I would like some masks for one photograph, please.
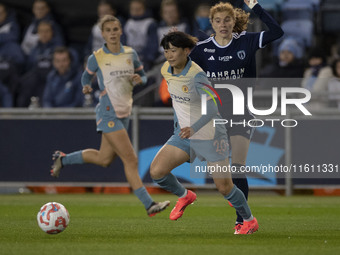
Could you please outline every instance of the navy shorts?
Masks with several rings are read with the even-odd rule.
[[[226,125],[228,136],[229,137],[239,135],[244,137],[250,140],[252,137],[255,131],[255,127],[252,127],[257,125],[253,124],[251,124],[252,122],[249,124],[253,125],[251,126],[248,125],[248,120],[245,120],[245,122],[242,118],[242,120],[233,120],[232,126],[230,122]]]

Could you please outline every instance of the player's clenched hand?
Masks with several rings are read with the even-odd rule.
[[[143,82],[140,75],[138,74],[134,74],[132,75],[131,75],[130,79],[133,85],[135,85],[143,83]]]
[[[179,134],[179,136],[183,139],[187,139],[192,136],[195,132],[193,131],[195,130],[190,127],[184,127],[186,128],[182,128]]]
[[[169,30],[168,32],[170,33],[173,32],[178,32],[178,28],[176,26],[172,26]]]
[[[245,4],[247,4],[248,7],[252,9],[258,2],[256,1],[258,0],[244,0]]]
[[[82,90],[83,94],[88,94],[92,92],[93,90],[90,85],[86,85],[82,87],[84,88]]]

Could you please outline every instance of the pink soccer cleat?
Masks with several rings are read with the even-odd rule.
[[[188,189],[186,197],[180,198],[179,198],[175,206],[171,212],[169,218],[172,220],[176,220],[182,216],[186,207],[190,204],[192,204],[196,199],[197,195],[193,192],[189,190]]]

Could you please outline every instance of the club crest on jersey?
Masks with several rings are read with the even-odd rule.
[[[240,51],[239,52],[238,50],[237,55],[239,58],[240,59],[242,60],[245,59],[246,55],[245,51],[243,50]]]
[[[182,90],[184,93],[188,93],[189,90],[187,86],[185,85],[182,86]]]
[[[113,121],[109,121],[108,123],[108,127],[111,128],[112,128],[116,125],[115,124]]]
[[[131,59],[127,59],[126,61],[128,65],[131,65],[132,63]]]

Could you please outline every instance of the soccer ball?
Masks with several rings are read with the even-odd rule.
[[[62,204],[55,202],[50,202],[43,205],[40,209],[40,210],[37,215],[37,219],[39,227],[45,232],[49,234],[56,234],[61,232],[68,226],[70,219],[70,218],[69,214],[67,210]]]

